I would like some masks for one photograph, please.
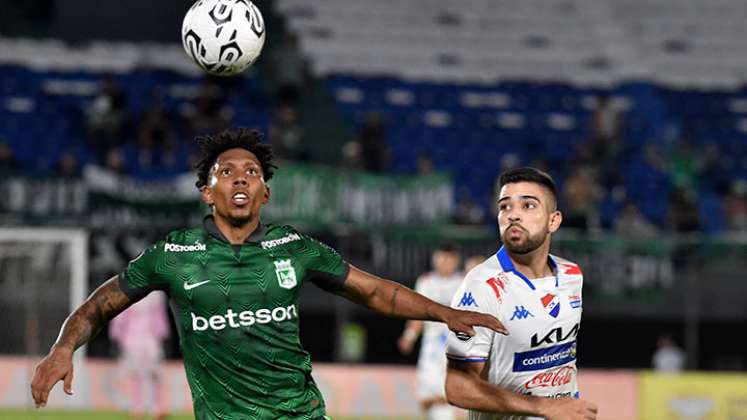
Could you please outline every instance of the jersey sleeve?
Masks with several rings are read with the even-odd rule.
[[[137,300],[141,299],[153,290],[161,290],[168,293],[168,285],[167,280],[160,273],[159,267],[164,266],[165,258],[163,250],[165,242],[159,241],[145,250],[137,257],[130,261],[119,277],[119,282],[120,288],[126,295],[132,299]]]
[[[427,297],[429,297],[428,283],[428,279],[427,274],[423,274],[417,278],[414,286],[414,290],[418,293]]]
[[[496,333],[486,327],[475,327],[475,335],[471,337],[460,333],[449,332],[446,351],[447,359],[468,362],[484,362],[488,360],[492,343]],[[469,274],[455,294],[451,303],[451,308],[462,310],[468,310],[485,313],[498,317],[499,303],[484,279]]]
[[[348,275],[350,269],[349,265],[336,250],[321,242],[308,236],[303,235],[304,243],[304,252],[307,257],[305,262],[306,266],[306,278],[319,287],[324,290],[333,292],[341,289]]]

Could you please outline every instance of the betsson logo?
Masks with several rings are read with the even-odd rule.
[[[287,307],[277,307],[273,309],[260,309],[256,311],[249,311],[235,312],[231,309],[227,310],[226,314],[222,315],[214,315],[208,318],[202,317],[191,313],[192,321],[192,327],[194,331],[205,331],[209,329],[218,331],[228,327],[232,328],[247,327],[255,324],[267,324],[272,321],[281,322],[289,320],[298,317],[295,304]]]
[[[187,252],[206,251],[206,245],[197,241],[192,245],[183,245],[171,243],[165,243],[164,248],[164,252]]]

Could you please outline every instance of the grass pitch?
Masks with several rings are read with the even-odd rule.
[[[126,412],[106,411],[57,411],[44,409],[36,410],[8,410],[0,409],[0,420],[131,420],[131,418]],[[332,416],[332,420],[372,420],[376,419],[381,420],[381,418],[374,417],[356,418],[352,417]],[[176,414],[168,417],[168,420],[195,420],[190,414]],[[410,417],[391,417],[386,420],[416,420],[416,418]]]

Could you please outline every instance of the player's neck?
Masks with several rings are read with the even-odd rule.
[[[516,254],[508,252],[510,258],[516,269],[530,279],[534,279],[552,276],[553,272],[552,269],[548,263],[549,253],[549,241],[548,241],[533,251],[525,254]]]
[[[220,217],[214,217],[214,221],[216,226],[229,242],[230,244],[235,245],[243,244],[258,227],[259,225],[259,218],[254,218],[244,224],[236,226],[232,224],[227,220]]]

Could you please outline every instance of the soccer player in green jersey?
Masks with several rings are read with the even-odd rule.
[[[288,226],[260,223],[260,212],[271,196],[268,182],[274,173],[271,148],[261,142],[259,132],[242,129],[201,138],[202,160],[198,164],[198,186],[204,201],[213,210],[200,228],[175,230],[131,261],[122,273],[108,280],[66,319],[59,336],[48,354],[36,367],[30,388],[37,407],[45,406],[50,389],[61,379],[65,393],[72,394],[73,352],[89,340],[106,322],[153,290],[162,290],[169,295],[177,324],[186,373],[192,394],[195,417],[199,420],[294,419],[323,419],[326,414],[323,398],[312,377],[310,357],[300,344],[297,303],[300,287],[307,281],[388,316],[445,322],[452,331],[473,335],[473,326],[484,326],[505,334],[504,326],[490,315],[452,309],[434,302],[395,282],[376,277],[347,264],[336,251]]]

